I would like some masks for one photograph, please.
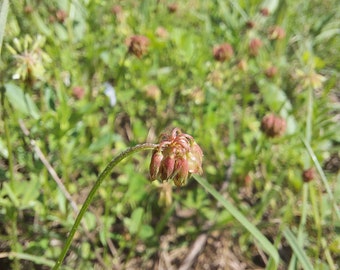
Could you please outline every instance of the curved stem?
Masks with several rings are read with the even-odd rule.
[[[95,184],[92,188],[87,197],[83,205],[78,214],[71,230],[66,240],[65,246],[62,250],[56,263],[53,268],[53,270],[57,270],[60,266],[66,255],[71,245],[74,236],[84,215],[93,199],[95,194],[103,181],[109,174],[113,168],[115,166],[121,161],[127,157],[137,152],[145,150],[152,150],[158,145],[149,143],[140,144],[133,147],[129,148],[114,158],[109,163],[99,176]]]

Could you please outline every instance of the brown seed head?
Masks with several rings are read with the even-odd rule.
[[[140,35],[134,35],[127,39],[126,44],[127,44],[129,53],[131,53],[135,55],[136,57],[141,58],[147,51],[149,43],[149,41],[147,37]]]
[[[218,45],[213,48],[213,55],[216,61],[223,62],[229,60],[233,55],[234,54],[233,49],[231,45],[227,43],[223,43],[225,44]]]
[[[264,117],[263,118],[261,124],[261,130],[269,137],[276,137],[280,136],[285,132],[286,128],[286,121],[282,118],[273,114],[269,114]]]
[[[192,136],[182,133],[177,127],[169,133],[163,134],[159,145],[154,149],[150,165],[150,177],[152,182],[157,179],[161,181],[166,181],[173,179],[175,185],[179,187],[183,185],[191,174],[202,174],[202,166],[203,152]]]

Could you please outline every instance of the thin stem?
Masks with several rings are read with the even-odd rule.
[[[129,50],[128,52],[127,50],[123,58],[119,67],[119,69],[117,73],[117,77],[115,79],[115,86],[118,85],[119,80],[120,80],[123,73],[123,69],[124,69],[125,62],[129,54]]]
[[[53,270],[57,270],[60,266],[66,255],[71,245],[74,236],[84,215],[93,199],[98,189],[103,181],[110,173],[115,166],[121,161],[131,155],[137,152],[145,150],[152,150],[158,145],[149,143],[144,144],[136,145],[136,146],[129,148],[114,158],[109,163],[99,176],[94,186],[93,186],[77,216],[72,228],[66,240],[65,246],[64,246],[54,267],[53,266]]]
[[[8,124],[8,114],[6,110],[7,109],[8,109],[7,103],[4,96],[4,92],[3,90],[1,99],[2,98],[3,116],[4,128],[6,140],[7,149],[8,153],[9,177],[11,185],[12,187],[14,184],[14,162],[12,148],[10,130]]]

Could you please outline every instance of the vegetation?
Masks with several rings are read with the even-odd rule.
[[[1,0],[0,5],[0,222],[0,269],[51,269],[58,259],[79,212],[93,186],[97,188],[75,234],[60,269],[337,269],[340,259],[340,159],[339,154],[340,132],[340,6],[336,0],[319,1],[231,0],[147,1],[59,0]],[[190,177],[183,186],[184,174],[170,182],[150,181],[149,169],[152,152],[145,151],[136,153],[113,167],[106,179],[100,179],[101,173],[114,158],[127,149],[143,143],[159,143],[159,135],[176,127],[192,136],[203,151],[203,175]],[[168,178],[163,172],[152,171],[153,176]]]

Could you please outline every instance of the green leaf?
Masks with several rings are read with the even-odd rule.
[[[289,229],[290,228],[286,228],[283,230],[283,234],[288,242],[292,248],[295,254],[300,262],[303,269],[308,270],[312,270],[314,269],[310,261],[302,248],[300,247],[296,238],[293,234]]]
[[[209,192],[218,202],[224,206],[227,211],[229,211],[232,216],[241,223],[242,226],[252,234],[254,238],[258,241],[261,247],[271,256],[274,261],[276,268],[279,263],[279,255],[277,250],[263,234],[238,210],[219,193],[203,178],[196,175],[194,175],[195,180]]]
[[[31,98],[27,93],[25,94],[23,90],[18,86],[14,84],[10,83],[6,83],[8,84],[5,84],[6,91],[6,95],[9,101],[14,108],[20,112],[26,115],[31,116],[36,119],[40,117],[38,108],[37,108],[35,104]]]
[[[142,218],[144,214],[144,209],[140,207],[138,208],[136,208],[132,213],[131,217],[131,221],[130,225],[129,230],[131,234],[135,234],[139,231],[142,220]]]

